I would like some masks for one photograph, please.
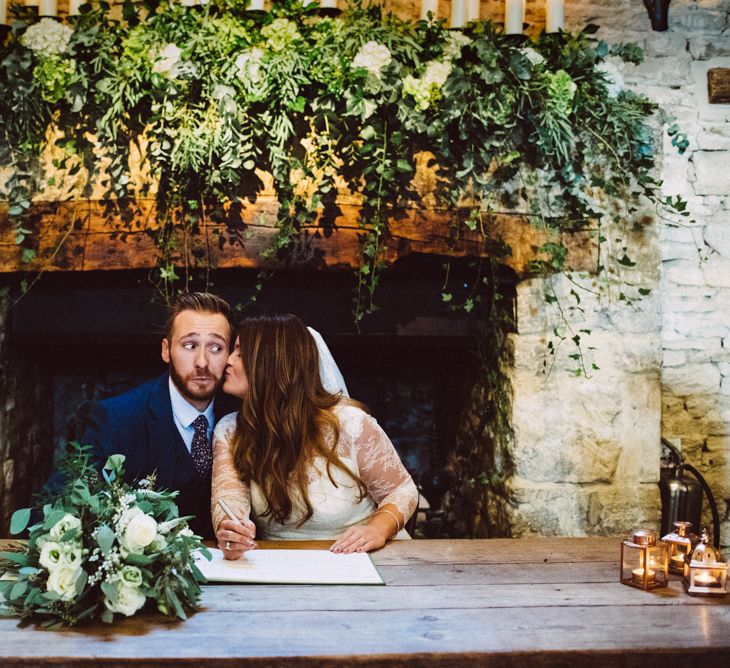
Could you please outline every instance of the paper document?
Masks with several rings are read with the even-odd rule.
[[[196,564],[208,581],[216,582],[304,584],[336,584],[383,585],[384,583],[367,553],[336,554],[326,550],[277,550],[257,549],[246,552],[239,560],[232,561],[224,560],[223,551],[211,548],[212,562],[200,554],[196,555]]]

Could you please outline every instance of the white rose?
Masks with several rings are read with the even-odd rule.
[[[60,545],[55,542],[48,541],[42,547],[39,558],[39,563],[50,572],[56,571],[56,569],[65,565],[63,551]]]
[[[596,71],[603,74],[606,82],[607,92],[609,97],[616,98],[622,89],[624,84],[624,79],[622,74],[616,63],[612,60],[607,60],[595,66]]]
[[[392,60],[391,53],[387,47],[374,41],[369,41],[361,46],[352,62],[352,68],[363,68],[367,70],[378,78],[380,78],[382,68],[389,64]]]
[[[145,604],[146,599],[145,595],[141,593],[137,587],[131,586],[122,586],[117,589],[117,599],[116,603],[112,603],[109,599],[105,598],[104,602],[106,607],[111,611],[115,613],[120,613],[126,616],[131,616]]]
[[[125,565],[121,571],[121,578],[125,587],[139,587],[142,583],[143,579],[142,572],[137,566]]]
[[[73,515],[68,513],[67,513],[49,530],[50,537],[57,540],[63,537],[65,533],[71,530],[76,530],[81,528],[81,520]]]
[[[181,54],[181,49],[174,44],[171,43],[166,46],[153,58],[154,64],[152,68],[153,72],[172,76],[179,61]]]
[[[51,572],[47,581],[47,591],[58,594],[61,600],[68,601],[74,598],[76,591],[76,583],[81,574],[81,568],[72,568],[65,566],[61,566]]]
[[[157,522],[151,517],[141,512],[130,519],[125,529],[120,541],[123,547],[130,552],[142,552],[146,546],[150,544],[154,540],[157,535]]]

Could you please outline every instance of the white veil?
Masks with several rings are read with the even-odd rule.
[[[333,393],[341,392],[343,397],[350,397],[343,377],[330,351],[319,332],[310,327],[307,328],[315,341],[318,351],[320,376],[324,387],[328,392]]]

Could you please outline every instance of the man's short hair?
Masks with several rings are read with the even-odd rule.
[[[232,334],[234,327],[232,312],[229,304],[222,298],[212,293],[194,292],[182,293],[171,302],[168,308],[168,316],[165,325],[164,336],[169,342],[175,319],[182,312],[188,310],[223,315],[227,320]]]

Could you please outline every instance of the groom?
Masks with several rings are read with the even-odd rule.
[[[210,293],[184,293],[170,307],[161,349],[161,357],[168,365],[168,372],[159,377],[121,395],[97,403],[91,411],[88,428],[79,442],[94,445],[94,459],[103,464],[109,455],[117,453],[125,455],[125,468],[130,480],[156,473],[156,487],[180,491],[177,501],[181,515],[195,515],[189,526],[195,533],[205,538],[214,538],[210,511],[212,454],[211,439],[215,422],[226,413],[216,396],[223,382],[233,329],[230,306],[222,299]]]

